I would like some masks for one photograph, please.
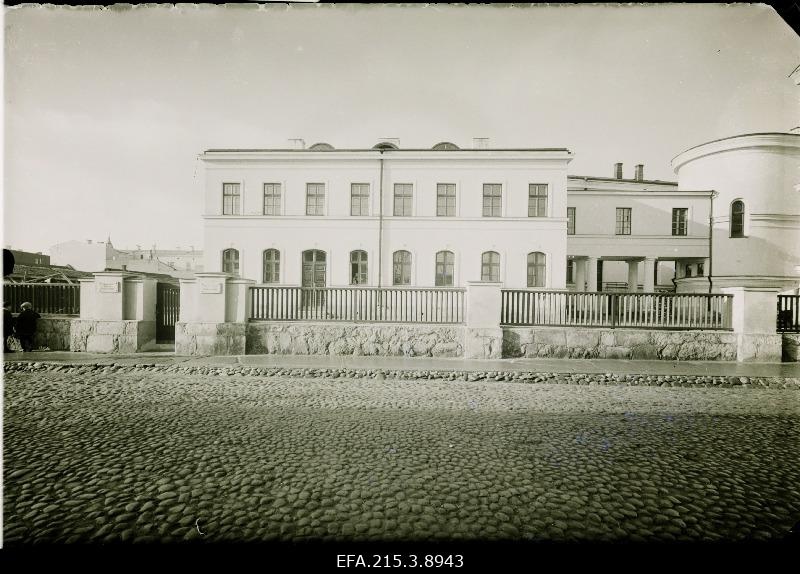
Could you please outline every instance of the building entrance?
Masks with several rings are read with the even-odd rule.
[[[180,300],[180,288],[172,284],[157,282],[156,303],[156,343],[160,344],[165,343],[175,343],[175,326],[179,318]]]
[[[324,292],[319,293],[312,290],[317,289],[324,289],[326,285],[326,252],[319,250],[310,250],[302,252],[302,273],[303,303],[306,305],[319,305],[324,303]]]

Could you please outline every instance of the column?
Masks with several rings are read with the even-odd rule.
[[[651,293],[655,291],[655,269],[656,259],[653,257],[645,257],[644,262],[644,279],[643,283],[644,287],[644,292]]]
[[[586,290],[591,292],[598,291],[597,278],[597,263],[598,259],[595,257],[588,257],[586,260],[586,281],[587,285]]]
[[[575,285],[576,291],[581,292],[586,291],[586,259],[575,259]]]
[[[500,324],[502,305],[501,288],[503,283],[495,282],[467,282],[466,297],[466,321],[464,341],[464,358],[501,358],[503,333]]]
[[[636,292],[638,288],[638,280],[639,260],[627,260],[628,270],[628,280],[627,278],[628,286],[628,292]]]

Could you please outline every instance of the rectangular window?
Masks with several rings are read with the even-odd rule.
[[[240,183],[223,183],[223,215],[240,215],[240,199],[241,201],[240,187]]]
[[[683,236],[687,235],[688,208],[672,208],[672,236]]]
[[[631,235],[631,208],[616,208],[616,235]]]
[[[456,188],[455,184],[437,184],[437,216],[456,216]]]
[[[394,216],[412,216],[413,194],[413,184],[394,184]]]
[[[547,184],[529,184],[529,192],[528,215],[530,217],[547,217],[547,210],[548,188]]]
[[[502,184],[483,184],[483,217],[499,217],[503,214],[501,212],[502,206]]]
[[[567,235],[575,235],[575,221],[576,207],[567,207],[567,216],[568,220],[567,225]]]
[[[567,260],[566,271],[566,284],[574,284],[574,272],[575,260]]]
[[[369,215],[369,184],[361,184],[353,183],[351,186],[351,216],[365,216]]]
[[[698,263],[697,268],[697,275],[699,276],[703,276],[704,274],[704,264],[702,263]]]
[[[325,189],[324,184],[318,183],[307,183],[306,208],[306,215],[317,216],[324,215]]]
[[[277,183],[264,183],[264,215],[281,215],[281,184]]]

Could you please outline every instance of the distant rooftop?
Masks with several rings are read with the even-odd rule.
[[[596,176],[568,175],[568,180],[577,179],[615,182],[638,183],[638,184],[645,183],[668,185],[678,185],[678,183],[674,181],[650,180],[641,180],[626,178],[600,177]]]

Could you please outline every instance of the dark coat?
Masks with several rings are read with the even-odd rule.
[[[36,332],[37,320],[41,317],[38,313],[30,309],[25,309],[17,316],[15,326],[16,333],[23,336],[28,335],[32,335]]]
[[[7,337],[13,333],[14,322],[14,318],[10,310],[4,308],[3,319],[3,334],[4,338]]]

